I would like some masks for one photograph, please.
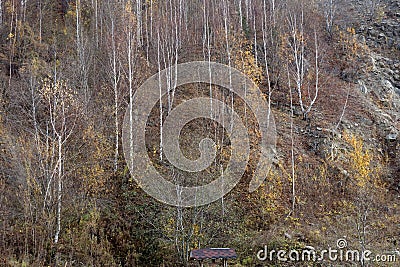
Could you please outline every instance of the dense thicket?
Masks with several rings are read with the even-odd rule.
[[[335,246],[336,239],[345,236],[353,248],[364,250],[373,248],[379,252],[392,250],[398,247],[398,227],[398,210],[393,182],[395,178],[389,167],[393,165],[379,144],[363,143],[364,132],[346,128],[341,124],[347,114],[364,115],[369,106],[359,104],[359,94],[353,85],[355,77],[369,66],[365,61],[371,50],[356,38],[351,12],[341,1],[207,0],[122,0],[116,1],[94,0],[2,0],[0,4],[0,238],[0,265],[12,266],[188,266],[189,250],[201,247],[234,247],[238,253],[237,266],[253,266],[260,264],[255,255],[262,246],[296,248],[306,245],[320,247]],[[167,206],[147,196],[131,177],[122,153],[121,132],[124,112],[137,87],[150,76],[167,67],[192,60],[216,61],[239,69],[251,78],[271,102],[278,130],[277,158],[263,186],[250,195],[246,190],[258,156],[254,153],[241,183],[223,199],[204,207],[178,208]],[[230,91],[199,84],[171,90],[171,95],[160,100],[162,109],[155,107],[149,119],[148,150],[155,166],[167,175],[172,169],[160,154],[160,112],[163,120],[178,102],[196,96],[213,96],[236,107],[249,124],[253,148],[257,149],[257,133],[254,119]],[[198,146],[191,142],[210,133],[221,146],[219,165],[209,168],[209,177],[218,176],[229,155],[224,154],[226,134],[221,127],[207,120],[187,126],[186,138],[182,139],[183,149],[190,152]],[[366,1],[363,11],[371,21],[378,20],[384,10],[377,1]]]

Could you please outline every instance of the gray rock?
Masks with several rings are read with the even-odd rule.
[[[285,238],[290,239],[292,239],[292,235],[288,234],[290,233],[285,232],[284,234]]]
[[[391,82],[387,80],[383,80],[382,82],[382,86],[387,90],[394,90],[394,88]]]
[[[397,139],[398,135],[397,133],[391,133],[386,136],[386,140],[391,141],[395,141]]]
[[[359,87],[360,91],[364,94],[367,94],[368,93],[368,89],[365,84],[362,80],[358,80]]]
[[[379,32],[374,29],[372,29],[368,31],[368,35],[372,37],[374,37],[378,36]]]
[[[390,76],[394,74],[394,71],[392,69],[388,68],[384,68],[382,71],[386,74],[390,75]]]

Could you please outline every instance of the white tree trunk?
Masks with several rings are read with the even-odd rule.
[[[57,192],[57,208],[56,221],[57,219],[56,226],[56,231],[54,239],[54,243],[58,244],[61,227],[61,210],[62,204],[61,206],[62,196],[62,145],[63,141],[61,135],[58,135],[58,171]]]
[[[112,78],[113,82],[114,98],[114,105],[115,127],[115,142],[114,165],[114,171],[118,171],[119,146],[119,132],[118,109],[119,105],[118,100],[118,92],[119,72],[117,66],[117,59],[115,37],[115,30],[114,15],[113,13],[113,17],[111,20],[111,35],[112,57]]]
[[[3,2],[4,1],[0,0],[0,26],[4,25],[3,24]]]

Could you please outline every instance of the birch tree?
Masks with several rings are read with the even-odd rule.
[[[337,0],[322,0],[321,3],[322,8],[325,20],[325,28],[330,37],[332,36],[332,32],[335,18],[336,18],[337,4]]]
[[[114,94],[114,124],[115,128],[114,135],[115,133],[114,166],[114,171],[118,170],[120,130],[119,119],[119,85],[121,77],[121,66],[119,48],[118,50],[119,43],[117,39],[119,22],[117,19],[117,15],[116,13],[119,9],[114,4],[108,3],[109,22],[108,27],[109,38],[108,55],[108,59],[111,72],[110,78]],[[128,49],[133,48],[128,45]],[[128,62],[130,59],[128,57]],[[127,71],[131,71],[131,69]],[[131,81],[130,84],[131,87]]]
[[[304,8],[302,4],[299,8],[301,10],[289,10],[288,12],[287,21],[289,29],[288,35],[285,37],[285,41],[288,47],[286,54],[287,63],[291,66],[290,70],[291,75],[287,78],[294,80],[295,90],[297,94],[300,108],[303,115],[303,119],[307,119],[307,117],[318,97],[319,89],[319,57],[318,42],[316,30],[314,30],[314,50],[313,48],[314,58],[310,59],[306,50],[310,49],[304,29]],[[309,63],[314,61],[314,67]]]
[[[3,0],[0,0],[0,26],[3,26]]]
[[[71,112],[73,106],[76,102],[73,92],[68,86],[66,82],[59,80],[52,80],[44,79],[41,90],[41,94],[49,110],[49,128],[47,128],[47,134],[53,133],[55,145],[55,152],[57,156],[54,171],[48,180],[45,192],[45,201],[51,193],[51,186],[54,179],[56,195],[56,228],[54,236],[54,243],[58,243],[61,230],[62,195],[62,187],[64,175],[64,168],[63,168],[65,159],[64,154],[64,148],[69,137],[73,132],[75,125],[74,115]]]
[[[370,19],[373,20],[380,8],[384,7],[383,5],[383,1],[381,0],[366,0],[361,2],[364,7],[366,15],[369,16]]]
[[[78,70],[79,84],[83,92],[84,97],[85,101],[85,105],[88,105],[91,95],[89,84],[90,67],[91,55],[90,39],[87,34],[84,30],[82,26],[85,22],[83,21],[82,14],[82,9],[81,0],[77,0],[75,4],[75,29],[76,51],[77,56]]]

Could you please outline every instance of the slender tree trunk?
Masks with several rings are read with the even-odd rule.
[[[239,14],[239,18],[240,28],[242,32],[243,30],[243,19],[242,4],[242,0],[240,0],[238,2]]]
[[[129,95],[130,102],[132,105],[133,101],[133,66],[132,57],[133,47],[132,40],[133,38],[131,29],[128,29],[128,41],[127,39],[128,45],[128,53],[127,58],[128,56],[128,75]],[[133,128],[133,120],[132,111],[133,107],[131,105],[130,116],[130,128],[131,126],[130,133],[130,139],[132,143],[134,139],[133,132],[132,126]],[[130,149],[131,153],[131,158],[133,158],[133,149]]]
[[[223,9],[224,17],[225,40],[226,44],[226,50],[228,59],[229,73],[229,84],[230,88],[232,87],[232,83],[231,64],[231,50],[229,40],[229,34],[230,36],[229,29],[229,20],[228,22],[230,12],[229,11],[229,2],[227,1],[223,1],[224,3]],[[222,212],[222,216],[226,215],[225,214],[225,210],[224,197],[222,197],[221,200]],[[232,109],[233,111],[233,96],[234,98],[233,92],[230,92],[229,95],[231,97],[231,101]],[[228,126],[232,129],[233,129],[233,112],[231,115],[231,125]],[[222,114],[222,119],[224,116],[224,114]],[[222,125],[223,128],[226,125]],[[224,113],[224,108],[223,111]],[[223,134],[222,137],[223,139]]]
[[[42,41],[42,25],[43,17],[42,4],[42,0],[38,0],[39,16],[39,42],[41,45]]]
[[[0,26],[3,26],[3,2],[4,1],[0,0]]]
[[[318,97],[319,89],[319,66],[318,61],[319,63],[319,58],[318,41],[316,31],[314,31],[315,51],[315,81],[314,96],[312,99],[310,93],[308,94],[309,96],[309,104],[307,109],[304,113],[306,117],[309,112],[310,112]]]
[[[89,68],[88,70],[89,65],[86,61],[86,57],[89,53],[88,52],[88,47],[85,47],[85,42],[84,35],[82,31],[81,20],[81,0],[76,0],[76,45],[77,53],[79,61],[79,74],[84,95],[85,102],[85,106],[87,106],[90,97],[89,94],[89,87],[88,82]]]
[[[61,228],[61,212],[62,202],[61,204],[62,198],[62,146],[63,142],[61,133],[58,136],[58,170],[57,191],[57,204],[56,227],[56,231],[54,239],[54,243],[58,244]]]
[[[290,115],[290,126],[291,146],[291,166],[292,194],[292,206],[290,214],[293,218],[295,215],[296,195],[296,187],[295,166],[294,147],[293,126],[293,115],[294,117],[293,110],[293,98],[291,85],[290,78],[289,69],[287,69],[288,81],[288,85],[290,97],[290,110],[291,108]]]
[[[159,114],[160,122],[160,161],[164,160],[163,159],[163,115],[162,92],[161,76],[160,72],[161,72],[160,52],[160,34],[158,29],[157,36],[157,57],[158,69],[159,89],[159,102],[160,116]]]
[[[98,49],[99,43],[99,37],[98,26],[99,22],[98,21],[98,0],[94,0],[94,9],[95,23],[94,21],[95,25],[95,34],[96,46]]]
[[[119,81],[116,59],[116,51],[114,31],[114,21],[112,21],[112,58],[113,78],[114,100],[115,132],[115,147],[114,164],[114,168],[116,172],[118,169],[119,146],[119,131],[118,110],[118,79]]]
[[[140,47],[142,44],[142,4],[141,0],[136,0],[136,20],[137,20],[136,24],[137,30],[136,34],[137,38],[137,43]]]

